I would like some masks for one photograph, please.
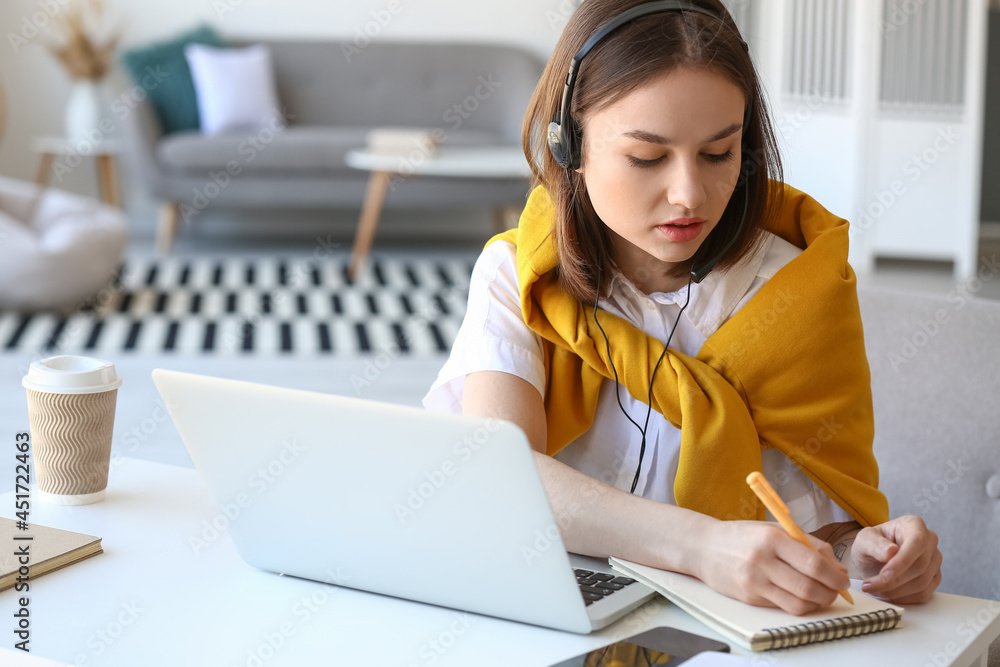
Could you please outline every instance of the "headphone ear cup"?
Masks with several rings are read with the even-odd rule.
[[[565,133],[569,148],[567,157],[571,169],[579,169],[582,160],[581,151],[581,146],[582,132],[574,117],[570,117],[568,120],[569,127]]]
[[[548,146],[553,158],[560,167],[568,168],[570,163],[569,146],[569,140],[560,124],[553,120],[548,126],[547,137]]]

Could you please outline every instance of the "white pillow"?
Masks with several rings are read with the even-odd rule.
[[[237,49],[212,47],[200,44],[190,44],[185,47],[185,56],[190,68],[196,94],[202,133],[211,135],[231,130],[255,129],[268,126],[275,130],[284,126],[276,90],[270,50],[266,45],[258,45]]]

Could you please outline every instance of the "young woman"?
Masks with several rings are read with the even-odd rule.
[[[751,59],[732,19],[718,0],[643,3],[633,0],[585,0],[572,16],[539,82],[524,121],[523,144],[536,181],[518,228],[489,242],[472,274],[468,311],[449,358],[424,401],[427,408],[507,419],[525,430],[567,549],[600,558],[612,555],[699,577],[716,590],[744,601],[802,614],[830,604],[851,576],[865,579],[865,591],[902,604],[927,601],[941,579],[937,538],[918,517],[889,518],[872,451],[873,423],[870,384],[853,273],[847,263],[847,225],[802,193],[783,185],[775,138]],[[820,549],[818,554],[793,540],[769,518],[744,481],[750,471],[761,470]]]

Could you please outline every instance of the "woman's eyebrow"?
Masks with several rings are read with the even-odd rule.
[[[621,133],[621,135],[646,142],[664,145],[674,143],[671,139],[643,130],[633,130]],[[705,139],[702,143],[707,144],[731,136],[741,129],[743,123],[733,123]]]

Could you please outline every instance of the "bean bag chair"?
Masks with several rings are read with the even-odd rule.
[[[42,190],[35,184],[0,177],[0,309],[29,311],[55,309],[66,312],[75,309],[106,287],[121,261],[127,238],[127,222],[123,211],[94,200],[55,189]]]

